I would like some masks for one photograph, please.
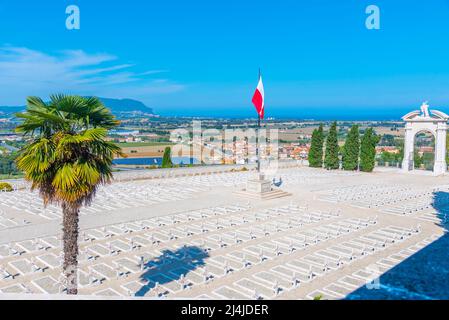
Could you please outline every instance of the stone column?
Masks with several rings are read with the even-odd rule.
[[[446,144],[447,124],[439,122],[437,127],[435,139],[435,153],[434,174],[439,175],[443,174],[447,171],[446,156]]]
[[[404,148],[404,156],[402,164],[402,171],[406,172],[410,171],[409,168],[410,162],[413,162],[413,158],[414,138],[414,134],[411,127],[410,123],[406,123],[405,131]]]

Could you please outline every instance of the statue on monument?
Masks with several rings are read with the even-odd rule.
[[[421,108],[421,116],[426,117],[430,117],[429,108],[428,102],[426,101],[421,105],[420,110]]]

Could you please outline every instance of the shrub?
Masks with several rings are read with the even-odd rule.
[[[13,191],[13,187],[9,183],[5,182],[0,182],[0,191],[12,192]]]

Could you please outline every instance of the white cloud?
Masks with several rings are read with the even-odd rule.
[[[22,47],[4,46],[0,48],[0,105],[23,105],[27,96],[33,95],[45,97],[53,93],[65,93],[85,95],[93,95],[120,98],[132,98],[150,100],[153,95],[168,94],[183,90],[185,86],[166,79],[157,78],[159,74],[169,72],[161,69],[136,72],[132,70],[137,66],[132,64],[118,63],[118,57],[107,54],[90,54],[80,50],[69,50],[60,52],[56,54],[50,54]]]

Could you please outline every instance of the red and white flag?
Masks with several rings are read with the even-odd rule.
[[[261,75],[259,75],[259,81],[256,89],[252,99],[252,103],[253,103],[256,109],[260,119],[264,119],[264,89]]]

